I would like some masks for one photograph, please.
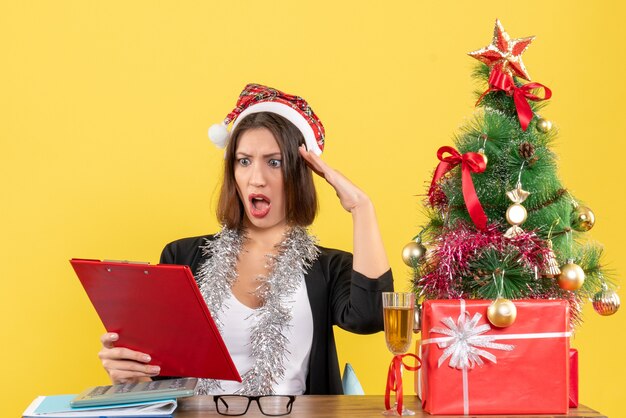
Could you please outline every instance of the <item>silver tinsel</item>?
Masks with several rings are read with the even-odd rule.
[[[289,304],[299,286],[301,277],[319,255],[319,251],[315,244],[315,240],[304,228],[296,227],[287,232],[284,239],[278,246],[277,255],[268,255],[268,266],[270,273],[267,277],[258,276],[259,285],[254,294],[263,301],[263,305],[254,311],[251,332],[251,353],[254,358],[254,367],[242,374],[242,388],[238,393],[248,395],[266,395],[274,393],[273,387],[284,375],[288,340],[283,331],[293,318]],[[246,236],[234,230],[224,228],[203,247],[203,254],[208,258],[198,271],[198,283],[202,294],[215,320],[217,327],[221,332],[223,324],[220,318],[224,311],[223,302],[231,291],[232,285],[237,278],[236,269],[237,260]],[[214,393],[217,389],[221,389],[219,381],[211,379],[201,379],[198,388],[198,394]]]

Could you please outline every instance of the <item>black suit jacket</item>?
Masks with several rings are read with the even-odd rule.
[[[318,247],[320,251],[319,257],[305,273],[305,281],[313,319],[314,328],[307,380],[306,394],[343,394],[333,329],[334,324],[346,330],[361,334],[370,334],[383,330],[383,313],[381,292],[393,291],[393,281],[391,269],[375,280],[368,278],[352,269],[352,254],[340,250]],[[200,247],[206,245],[207,240],[213,240],[213,235],[180,239],[167,245],[161,255],[160,263],[188,265],[195,275],[205,258]]]

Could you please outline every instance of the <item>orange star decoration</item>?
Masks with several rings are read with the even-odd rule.
[[[509,35],[504,29],[500,21],[496,20],[494,31],[494,35],[492,43],[486,47],[476,51],[470,52],[469,55],[486,64],[493,69],[495,67],[508,74],[530,80],[530,78],[523,63],[521,55],[534,39],[534,36],[524,38],[520,38],[511,40]]]

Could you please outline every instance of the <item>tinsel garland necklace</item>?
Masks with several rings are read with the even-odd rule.
[[[283,331],[293,318],[289,303],[300,284],[300,279],[304,272],[318,258],[319,250],[315,245],[316,240],[304,228],[294,227],[287,232],[284,239],[278,246],[277,255],[267,255],[269,276],[258,276],[259,285],[254,292],[263,302],[262,306],[254,310],[250,339],[251,353],[254,359],[254,366],[242,375],[242,388],[238,393],[248,395],[266,395],[274,393],[273,387],[284,375],[285,370],[284,361],[286,357],[288,340]],[[214,317],[217,327],[221,333],[223,325],[221,318],[225,310],[224,302],[237,278],[236,267],[237,260],[246,238],[245,233],[225,227],[202,247],[203,254],[207,259],[198,270],[197,279],[200,291]],[[214,393],[216,389],[221,389],[219,381],[211,379],[201,379],[197,389],[198,394]]]

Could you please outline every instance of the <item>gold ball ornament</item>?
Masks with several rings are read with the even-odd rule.
[[[572,213],[572,228],[580,232],[586,232],[590,230],[594,226],[595,222],[595,216],[593,212],[588,207],[582,206],[577,206]]]
[[[527,211],[525,207],[518,203],[515,203],[508,207],[506,214],[506,218],[508,223],[512,225],[519,225],[523,223],[527,218]]]
[[[559,287],[565,290],[574,291],[580,289],[584,282],[585,278],[585,274],[582,268],[576,264],[570,259],[567,263],[561,267],[561,274],[558,276],[557,281]]]
[[[416,241],[412,241],[405,245],[402,251],[402,258],[405,264],[411,267],[414,267],[421,262],[424,257],[426,253],[426,249],[420,242]]]
[[[592,300],[592,304],[595,311],[599,314],[603,316],[607,316],[612,315],[617,312],[620,306],[620,300],[619,296],[615,290],[611,290],[607,288],[607,286],[603,284],[603,289],[599,292],[594,295]]]
[[[418,303],[416,303],[414,309],[413,333],[419,333],[421,330],[421,305]]]
[[[543,133],[545,133],[549,132],[552,128],[552,122],[546,119],[541,118],[537,120],[536,126],[537,130],[538,130]]]
[[[485,165],[486,167],[488,163],[488,157],[486,155],[485,150],[484,148],[480,148],[478,152],[483,158]]]
[[[517,310],[515,305],[511,300],[503,298],[498,298],[492,302],[487,311],[487,316],[490,322],[495,326],[501,328],[507,327],[513,324],[516,320]]]
[[[440,258],[435,252],[432,248],[427,250],[426,255],[425,255],[421,266],[422,274],[424,275],[429,273],[435,270],[439,267]]]

